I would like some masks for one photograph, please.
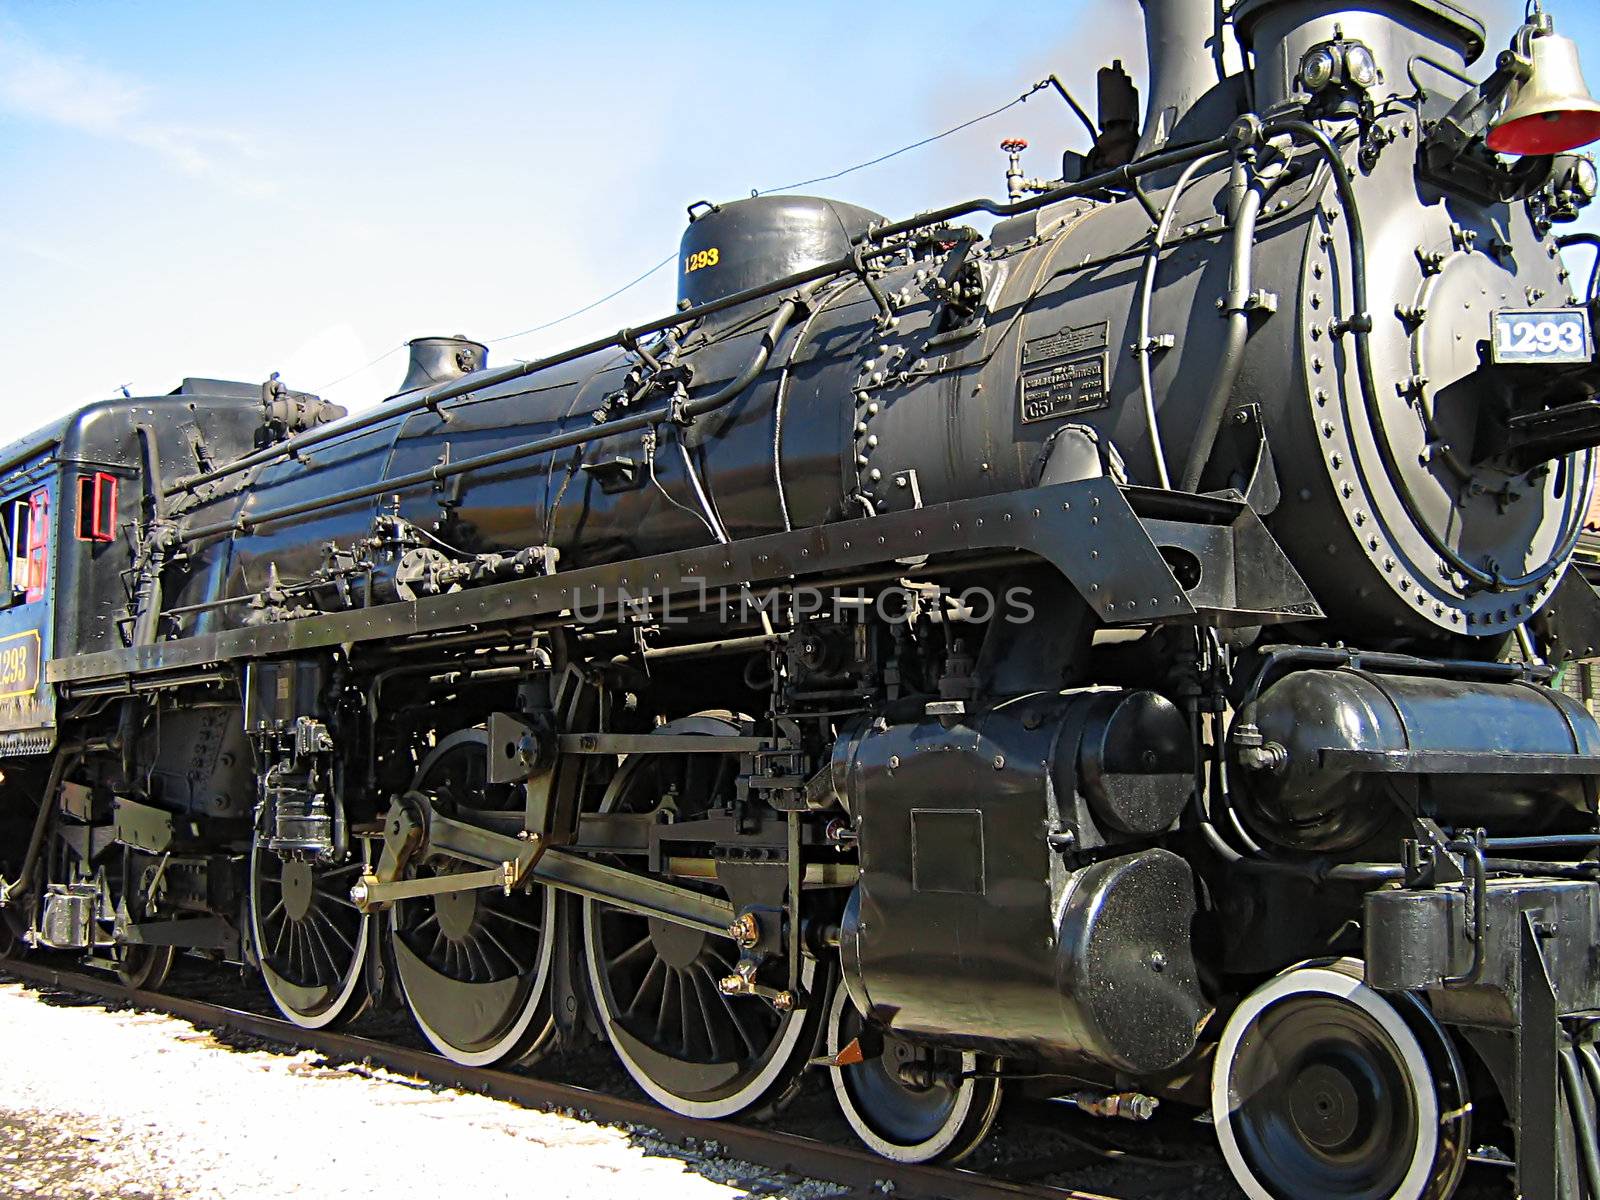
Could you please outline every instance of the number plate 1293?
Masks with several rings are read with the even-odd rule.
[[[1593,347],[1588,314],[1585,310],[1568,308],[1555,310],[1499,310],[1494,313],[1493,360],[1498,363],[1585,363],[1592,359]]]

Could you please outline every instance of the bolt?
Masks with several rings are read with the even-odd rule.
[[[747,912],[739,916],[728,928],[729,937],[743,949],[753,948],[759,941],[761,933],[759,922],[755,914]]]

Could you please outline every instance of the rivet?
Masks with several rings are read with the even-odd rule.
[[[876,435],[870,435],[867,439],[867,445],[870,447],[877,447],[879,439]]]
[[[874,467],[869,474],[870,479],[875,482],[881,480],[882,476],[882,471]]]

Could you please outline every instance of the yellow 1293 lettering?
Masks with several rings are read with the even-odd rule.
[[[684,274],[690,273],[703,269],[717,266],[720,260],[719,248],[713,247],[704,250],[698,251],[687,256],[684,262]]]
[[[0,648],[0,688],[8,688],[26,684],[30,672],[29,652],[31,648],[25,644]]]

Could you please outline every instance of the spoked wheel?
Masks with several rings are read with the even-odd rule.
[[[997,1078],[977,1076],[981,1063],[973,1052],[919,1048],[899,1038],[871,1030],[842,985],[837,988],[829,1015],[826,1044],[831,1057],[858,1038],[865,1044],[881,1042],[882,1052],[852,1065],[829,1067],[834,1093],[849,1124],[867,1147],[892,1161],[910,1163],[959,1161],[977,1148],[991,1130],[1000,1105],[1001,1085]]]
[[[156,990],[163,986],[169,976],[176,959],[176,947],[119,945],[112,954],[117,964],[116,973],[123,985],[134,990]]]
[[[480,1066],[536,1056],[549,1044],[555,1031],[547,994],[555,943],[555,898],[548,887],[537,885],[507,896],[496,890],[478,890],[398,901],[389,916],[390,943],[406,1003],[423,1034],[442,1055],[463,1065]],[[451,735],[440,742],[420,766],[413,789],[428,793],[440,811],[470,818],[471,813],[521,813],[524,801],[518,788],[487,784],[487,733],[472,728]],[[470,869],[439,859],[418,864],[413,877]]]
[[[349,893],[364,867],[360,856],[330,867],[296,859],[286,861],[265,847],[259,835],[251,859],[251,919],[261,974],[274,1003],[287,1018],[302,1028],[317,1029],[355,1018],[368,1004],[364,973],[372,923],[350,902]]]
[[[107,934],[113,934],[119,919],[131,924],[155,919],[150,911],[149,895],[158,878],[158,859],[125,846],[119,851],[114,847],[102,859],[106,891],[105,896],[110,901],[111,911],[101,925]],[[177,947],[116,942],[107,948],[107,955],[114,964],[118,980],[129,989],[152,991],[160,989],[169,977],[178,955]]]
[[[588,899],[584,903],[585,946],[591,987],[601,1024],[623,1065],[641,1089],[669,1110],[705,1120],[729,1117],[773,1099],[795,1080],[815,1038],[822,996],[818,994],[816,961],[803,960],[800,984],[815,999],[808,1009],[780,1013],[761,998],[723,996],[718,983],[738,965],[739,949],[727,939]],[[636,755],[624,761],[600,805],[604,812],[662,812],[662,819],[689,819],[703,814],[723,777],[725,756],[709,755]],[[700,716],[661,726],[662,734],[727,734],[738,729],[723,718]]]
[[[1212,1116],[1223,1154],[1239,1185],[1252,1200],[1444,1200],[1455,1191],[1465,1166],[1471,1129],[1462,1068],[1450,1041],[1419,1000],[1383,996],[1363,984],[1361,964],[1349,959],[1294,968],[1269,981],[1245,1000],[1226,1025],[1212,1071]]]

